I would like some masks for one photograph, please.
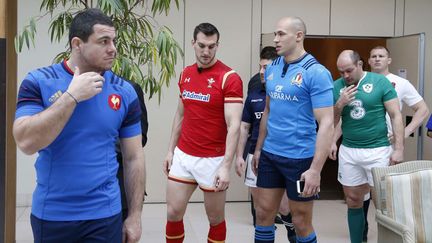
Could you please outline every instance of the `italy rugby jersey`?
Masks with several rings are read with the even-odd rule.
[[[332,95],[333,84],[331,76],[328,70],[323,66],[311,55],[307,53],[298,59],[287,64],[282,56],[278,58],[268,65],[265,72],[266,84],[266,93],[270,100],[269,106],[270,110],[267,125],[267,135],[264,142],[263,150],[283,157],[299,159],[312,157],[315,151],[316,133],[316,124],[313,112],[314,109],[333,106],[333,93]]]
[[[33,195],[32,214],[41,219],[55,221],[88,220],[109,217],[119,213],[121,209],[119,186],[116,175],[118,166],[115,149],[115,143],[118,137],[125,138],[141,135],[140,118],[141,111],[136,93],[130,84],[110,71],[106,71],[102,74],[105,80],[103,85],[102,92],[93,97],[78,104],[64,128],[55,140],[45,148],[40,150],[35,164],[37,180],[36,188]],[[16,118],[34,115],[50,107],[67,89],[73,77],[73,73],[65,62],[32,71],[24,79],[19,89]]]
[[[233,70],[218,60],[214,65],[209,68],[199,70],[196,63],[185,68],[182,73],[178,84],[180,89],[180,94],[184,107],[184,115],[182,125],[181,134],[177,146],[184,152],[190,155],[198,157],[215,157],[224,155],[227,129],[224,112],[224,103],[243,103],[243,94],[242,81],[238,74]]]

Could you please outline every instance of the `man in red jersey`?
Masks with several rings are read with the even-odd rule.
[[[216,58],[216,52],[218,47],[219,33],[214,25],[207,23],[202,23],[195,27],[192,43],[195,53],[196,63],[184,69],[179,80],[180,98],[176,114],[174,118],[168,152],[163,164],[163,169],[168,178],[166,199],[167,207],[166,243],[179,243],[184,241],[184,234],[183,217],[189,200],[192,194],[198,186],[203,190],[205,207],[210,226],[208,237],[208,242],[225,242],[226,234],[226,228],[224,212],[226,193],[230,181],[229,176],[231,165],[238,140],[241,120],[243,95],[241,78],[234,71]]]

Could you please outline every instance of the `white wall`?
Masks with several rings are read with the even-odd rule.
[[[159,23],[169,25],[177,39],[185,48],[185,59],[180,61],[176,67],[177,75],[185,65],[191,64],[194,59],[190,43],[194,26],[204,21],[214,23],[221,33],[218,57],[237,71],[243,79],[245,87],[250,76],[258,71],[258,54],[260,46],[260,33],[272,33],[277,19],[285,15],[301,16],[306,22],[309,34],[316,35],[369,36],[396,36],[422,32],[426,32],[426,54],[425,99],[432,109],[432,95],[427,91],[432,89],[432,72],[431,68],[432,49],[430,45],[432,32],[430,11],[432,7],[432,0],[386,0],[378,1],[368,0],[364,1],[344,0],[239,0],[234,1],[224,0],[215,1],[207,0],[186,0],[181,2],[180,10],[172,10],[167,17],[158,17]],[[164,89],[161,104],[155,98],[147,102],[149,117],[149,140],[145,150],[148,172],[148,183],[149,201],[164,201],[166,179],[161,170],[169,139],[172,119],[177,105],[178,95],[177,77],[172,80],[170,88]],[[63,50],[65,41],[61,44],[54,45],[49,42],[47,22],[40,24],[35,48],[18,55],[18,79],[21,80],[28,71],[37,67],[49,65],[55,54]],[[35,181],[33,164],[36,157],[24,155],[18,151],[17,160],[17,205],[29,204]],[[40,0],[18,0],[18,30],[29,17],[38,14]],[[233,176],[233,183],[229,191],[228,200],[247,200],[247,193],[240,179]],[[425,139],[425,159],[432,159],[432,139]],[[195,195],[194,199],[200,200],[200,195]]]

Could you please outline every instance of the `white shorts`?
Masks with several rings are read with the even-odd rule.
[[[189,155],[185,153],[176,147],[174,151],[173,159],[171,167],[169,172],[168,179],[182,183],[191,184],[198,184],[200,188],[204,191],[215,191],[215,180],[216,174],[221,165],[223,161],[224,156],[214,157],[197,157]]]
[[[374,167],[386,167],[389,165],[389,161],[392,150],[391,146],[387,146],[375,148],[351,148],[341,145],[339,150],[339,154],[338,179],[341,184],[345,186],[356,186],[368,183],[370,186],[374,186],[373,181],[371,170]]]
[[[248,154],[247,158],[246,159],[246,164],[245,181],[245,185],[251,187],[256,187],[257,178],[252,169],[253,167],[252,162],[253,154]]]

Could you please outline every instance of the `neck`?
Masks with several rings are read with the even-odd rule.
[[[298,59],[303,56],[306,52],[303,47],[299,48],[295,48],[297,49],[292,53],[285,56],[284,57],[286,63],[289,63]]]
[[[376,74],[381,74],[385,76],[389,74],[390,73],[388,68],[382,69],[375,69],[371,68],[371,72],[378,73]]]
[[[81,60],[72,54],[70,57],[70,58],[66,63],[69,68],[74,72],[75,72],[75,68],[78,67],[80,73],[91,72],[91,71],[99,73],[101,73],[104,71],[96,70],[92,70],[91,67],[90,69],[88,64],[87,66],[83,60]]]

